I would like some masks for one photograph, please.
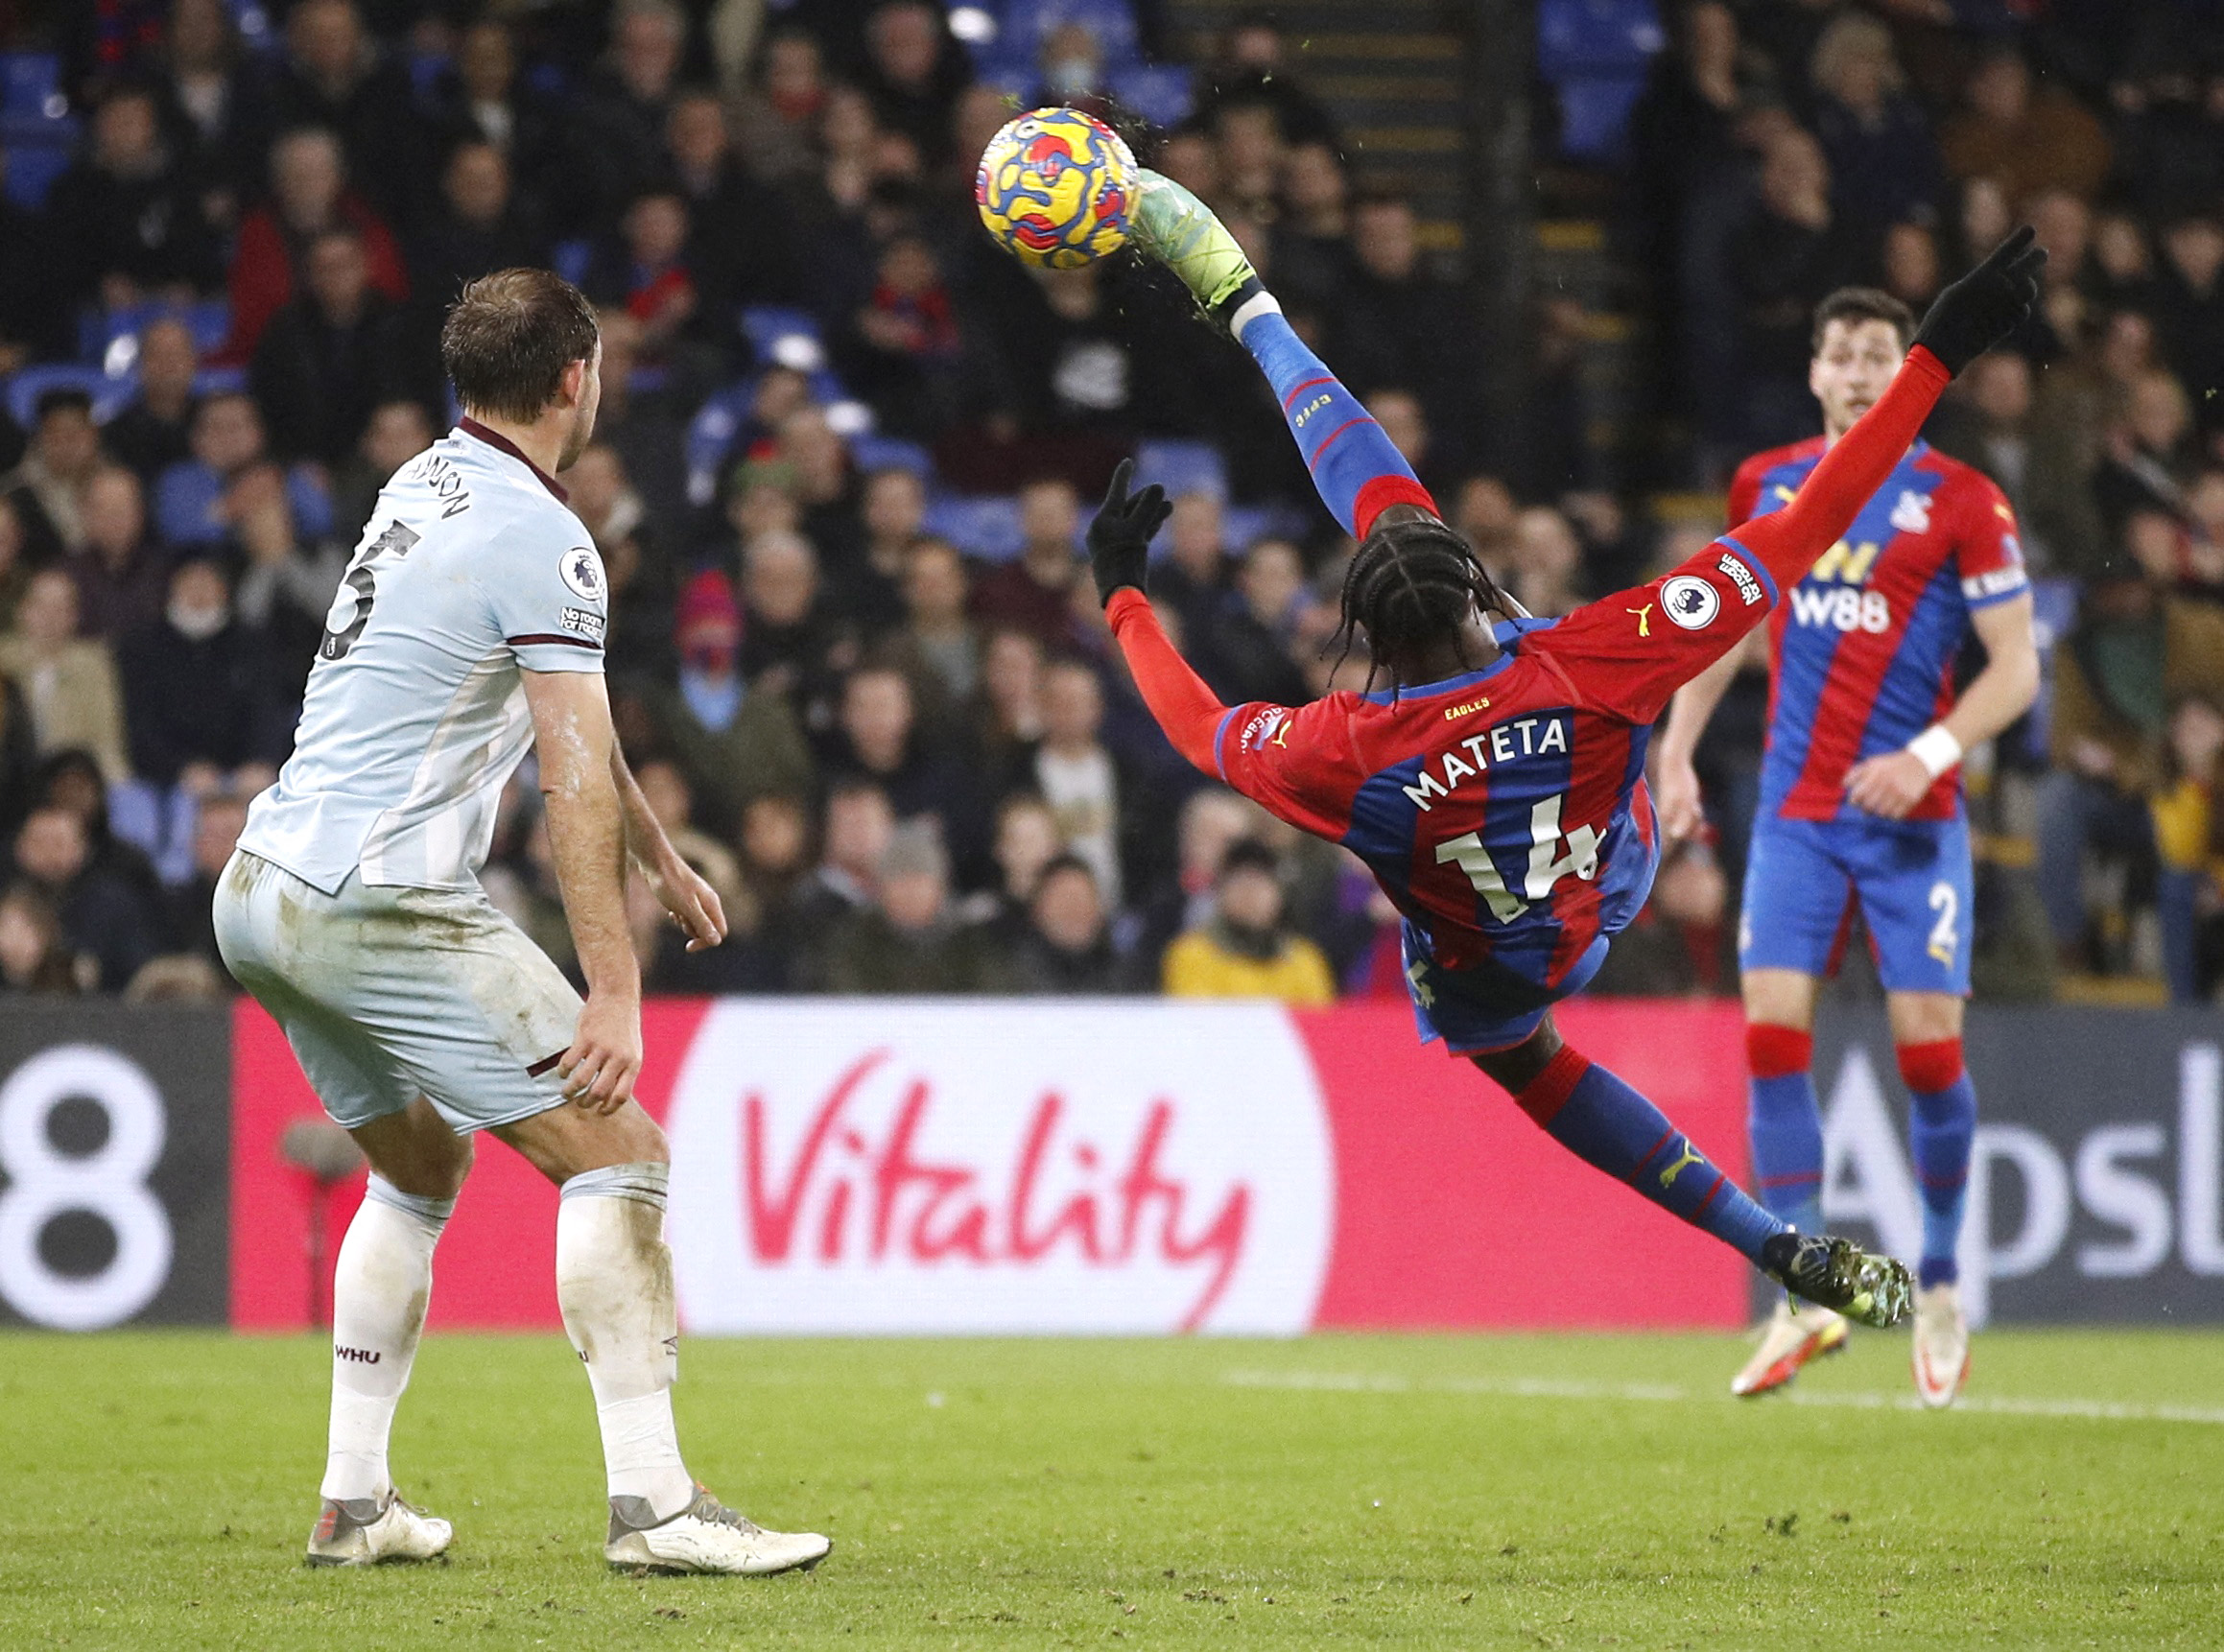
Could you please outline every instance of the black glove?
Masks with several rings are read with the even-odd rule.
[[[1107,604],[1116,591],[1129,587],[1145,591],[1149,542],[1172,511],[1162,485],[1153,483],[1132,496],[1126,491],[1134,470],[1133,460],[1125,460],[1116,468],[1103,504],[1090,524],[1086,538],[1095,581],[1100,601]]]
[[[2027,224],[2010,235],[1977,267],[1941,292],[1923,319],[1912,342],[1928,349],[1952,374],[1957,375],[1971,363],[2025,320],[2038,297],[2038,273],[2047,261],[2047,252],[2033,245],[2035,231]]]

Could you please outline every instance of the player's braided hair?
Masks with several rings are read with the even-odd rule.
[[[1364,629],[1371,656],[1368,687],[1378,671],[1387,669],[1394,676],[1431,643],[1446,636],[1458,638],[1472,610],[1508,611],[1496,584],[1464,539],[1441,520],[1422,516],[1377,527],[1360,546],[1347,571],[1341,593],[1341,623],[1333,640],[1341,643],[1339,662],[1348,655],[1359,631]]]

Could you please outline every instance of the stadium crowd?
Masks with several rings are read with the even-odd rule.
[[[0,208],[0,986],[9,991],[218,991],[208,898],[251,798],[282,761],[332,595],[383,481],[449,425],[437,329],[461,281],[519,262],[565,269],[601,307],[604,353],[598,439],[564,479],[614,594],[607,666],[620,730],[649,798],[735,920],[726,947],[688,955],[641,889],[636,935],[652,990],[1268,994],[1299,1003],[1401,988],[1393,916],[1358,865],[1191,772],[1159,736],[1111,649],[1077,548],[1092,497],[1125,454],[1177,495],[1152,593],[1222,698],[1300,700],[1365,677],[1365,660],[1325,650],[1345,556],[1255,372],[1166,279],[1132,261],[1030,273],[982,235],[971,203],[972,160],[1015,107],[1052,100],[1100,108],[1136,50],[1109,6],[1004,5],[1001,58],[968,49],[928,0],[624,0],[535,6],[310,0],[266,11],[219,0],[91,0],[18,11],[17,61],[55,66],[40,107],[77,135],[59,174],[32,190],[7,117],[10,189]],[[2009,491],[2032,565],[2059,593],[2046,739],[2003,738],[1985,804],[1997,839],[2035,842],[2037,879],[1997,859],[1979,931],[1997,990],[2044,991],[2055,968],[2163,971],[2182,998],[2224,977],[2224,30],[2192,4],[2048,5],[2036,24],[1941,0],[1680,4],[1629,126],[1620,244],[1650,280],[1659,406],[1709,483],[1751,449],[1809,434],[1808,312],[1833,286],[1875,280],[1917,305],[2020,216],[2051,251],[2044,319],[1969,376],[1933,434]],[[1228,216],[1300,329],[1358,389],[1509,591],[1546,615],[1639,578],[1713,529],[1664,524],[1587,480],[1585,421],[1564,360],[1584,318],[1541,304],[1538,421],[1516,462],[1479,420],[1476,297],[1424,250],[1407,201],[1361,187],[1337,124],[1270,19],[1229,27],[1145,153]],[[1719,839],[1678,849],[1594,991],[1726,992],[1739,846],[1752,805],[1764,684],[1752,680],[1702,752]],[[484,881],[559,962],[570,954],[529,767],[512,788]]]

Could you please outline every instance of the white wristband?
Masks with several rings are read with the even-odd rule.
[[[1964,749],[1958,739],[1942,723],[1933,723],[1909,743],[1905,749],[1921,763],[1933,781],[1960,763],[1964,755]]]

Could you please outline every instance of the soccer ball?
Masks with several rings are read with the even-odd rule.
[[[1001,129],[983,152],[977,176],[976,200],[981,218],[992,236],[1023,262],[1045,268],[1074,269],[1115,252],[1125,243],[1138,191],[1138,167],[1126,143],[1103,123],[1070,107],[1047,107],[1020,116]]]

